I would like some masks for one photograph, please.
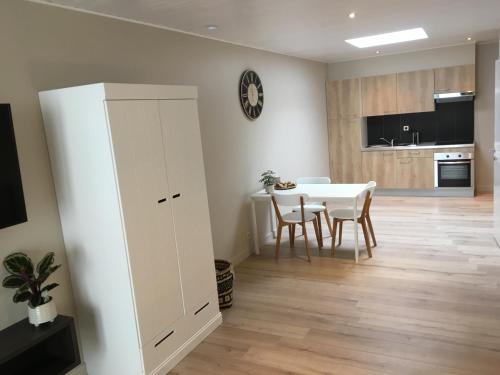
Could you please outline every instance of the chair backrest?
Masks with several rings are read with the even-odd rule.
[[[273,205],[275,209],[276,215],[279,221],[283,222],[279,206],[283,206],[288,207],[300,205],[301,207],[301,214],[303,222],[304,220],[304,202],[310,197],[306,194],[288,194],[272,193],[272,199]]]
[[[298,178],[297,179],[297,184],[329,184],[331,183],[331,179],[328,177],[300,177]]]
[[[363,206],[361,215],[365,218],[368,214],[369,216],[369,211],[376,186],[376,182],[374,181],[369,181],[366,186],[363,195],[364,193],[365,200]]]

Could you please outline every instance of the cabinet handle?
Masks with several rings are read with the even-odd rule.
[[[209,305],[209,302],[207,302],[207,303],[195,312],[194,315],[196,315],[204,309]]]
[[[158,201],[159,204],[166,202],[167,198],[163,198],[159,200]]]
[[[176,194],[171,197],[174,199],[179,197],[182,195],[179,193]]]
[[[173,330],[169,333],[163,338],[154,345],[156,347],[158,346],[169,337],[174,333],[174,330]]]

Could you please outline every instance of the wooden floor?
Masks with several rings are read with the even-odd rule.
[[[379,246],[374,249],[374,257],[370,260],[363,249],[359,264],[353,264],[352,239],[352,224],[345,224],[344,242],[336,258],[331,258],[329,248],[319,254],[315,247],[311,265],[303,260],[304,251],[302,237],[297,239],[295,252],[291,252],[286,237],[283,242],[282,257],[278,262],[272,258],[273,242],[263,248],[264,255],[251,257],[236,268],[235,300],[233,308],[224,312],[224,323],[174,369],[173,374],[470,374],[478,375],[500,374],[500,251],[492,237],[492,196],[481,196],[476,198],[431,198],[375,197],[372,209],[372,216]]]

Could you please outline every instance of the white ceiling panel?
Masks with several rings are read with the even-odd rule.
[[[475,41],[497,40],[500,27],[500,0],[307,0],[95,0],[42,0],[37,2],[64,6],[137,21],[217,39],[233,43],[315,60],[329,62],[350,60],[374,56],[377,50],[382,54],[392,54],[466,43],[468,35]],[[359,49],[346,43],[345,40],[375,34],[397,31],[423,26],[430,39],[403,43],[388,46]],[[206,25],[219,25],[216,31],[208,31]],[[347,17],[351,11],[357,12],[354,20]]]

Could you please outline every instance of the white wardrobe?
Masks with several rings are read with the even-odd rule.
[[[222,322],[218,305],[211,233],[197,106],[197,87],[100,83],[77,87],[41,92],[40,99],[76,306],[83,360],[90,375],[165,374]]]

